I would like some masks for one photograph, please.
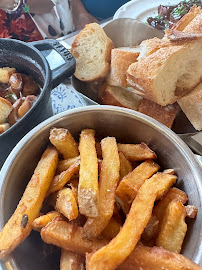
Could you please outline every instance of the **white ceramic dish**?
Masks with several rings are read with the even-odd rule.
[[[165,5],[174,5],[180,2],[180,0],[151,0],[153,1],[147,0],[133,0],[131,1],[130,1],[119,8],[114,15],[113,19],[124,18],[132,18],[137,19],[143,22],[146,22],[148,17],[152,16],[152,17],[158,14],[158,7],[160,4]]]

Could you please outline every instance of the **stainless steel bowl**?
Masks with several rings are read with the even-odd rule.
[[[0,206],[1,228],[5,223],[13,212],[27,184],[40,157],[48,142],[49,131],[51,127],[63,127],[68,128],[73,135],[78,139],[80,131],[84,128],[91,128],[95,129],[98,136],[115,136],[119,142],[138,143],[142,141],[148,144],[158,155],[158,162],[163,169],[170,168],[174,168],[178,176],[177,186],[185,191],[189,197],[189,203],[197,206],[199,210],[196,220],[187,220],[188,224],[188,232],[183,247],[182,253],[187,257],[197,263],[202,264],[202,244],[201,240],[202,230],[202,213],[201,209],[202,203],[202,177],[201,168],[194,155],[181,139],[173,132],[161,124],[149,117],[134,111],[117,107],[109,106],[88,106],[90,107],[76,109],[65,112],[52,117],[40,124],[27,134],[16,146],[9,156],[1,171],[0,180]],[[24,270],[47,269],[58,269],[58,258],[53,256],[44,255],[44,249],[38,233],[32,232],[28,239],[15,250],[6,265],[4,269],[20,269]]]

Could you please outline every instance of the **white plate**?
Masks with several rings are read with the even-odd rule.
[[[164,0],[132,0],[120,7],[116,12],[114,16],[114,19],[123,18],[132,18],[137,19],[143,22],[146,22],[148,17],[155,16],[158,14],[158,7],[160,4],[165,5],[175,5],[179,3],[181,1],[179,0],[168,0],[170,1]]]

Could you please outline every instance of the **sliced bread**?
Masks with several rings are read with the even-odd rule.
[[[123,107],[135,110],[138,110],[140,102],[142,98],[134,93],[126,89],[119,87],[107,85],[106,84],[102,86],[99,91],[99,103],[106,105],[111,105],[116,106]]]
[[[163,106],[159,105],[154,102],[150,100],[146,99],[143,98],[140,103],[139,110],[139,112],[149,116],[163,124],[169,128],[171,128],[176,117],[179,107],[176,103],[171,105]]]
[[[6,120],[11,112],[13,108],[12,104],[7,100],[1,97],[0,98],[0,124],[2,124],[6,122]]]
[[[201,83],[198,85],[190,92],[189,93],[178,100],[178,103],[185,114],[189,120],[196,130],[202,130],[202,83]]]
[[[104,78],[108,75],[110,67],[111,54],[111,50],[113,47],[113,42],[107,36],[102,28],[96,23],[91,23],[86,26],[77,36],[74,41],[72,45],[71,52],[74,57],[75,57],[76,61],[76,66],[75,77],[82,81],[93,81],[100,80]]]
[[[129,66],[134,62],[136,62],[140,52],[140,48],[138,47],[122,47],[118,48],[112,49],[111,54],[111,66],[110,73],[107,79],[108,84],[113,86],[126,87],[128,86],[128,83],[126,79],[126,72]]]
[[[135,88],[136,88],[139,94],[155,102],[160,105],[164,106],[171,104],[194,88],[199,83],[202,78],[202,37],[196,40],[188,42],[184,45],[172,46],[161,48],[147,57],[140,60],[130,65],[127,71],[127,81]]]

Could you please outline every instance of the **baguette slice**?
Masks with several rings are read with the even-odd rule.
[[[163,106],[174,103],[178,99],[194,88],[200,81],[202,77],[202,38],[198,38],[198,39],[190,42],[186,42],[184,45],[172,46],[161,48],[147,57],[142,59],[135,63],[131,64],[127,71],[127,80],[133,87],[137,89],[139,94]]]
[[[6,120],[11,112],[13,108],[12,104],[7,100],[1,97],[0,98],[0,124],[2,124],[6,122]]]
[[[158,104],[150,100],[145,99],[143,98],[140,103],[139,110],[139,112],[149,116],[163,124],[169,128],[171,128],[178,111],[179,107],[176,103],[174,104],[169,105],[165,106],[158,105]]]
[[[185,114],[189,120],[196,130],[202,130],[202,83],[200,83],[196,88],[180,99],[179,98],[178,103]]]
[[[176,30],[185,32],[194,33],[199,33],[194,31],[200,28],[197,27],[197,25],[199,22],[200,24],[200,20],[198,21],[198,17],[195,21],[196,16],[197,17],[202,15],[200,15],[201,11],[201,8],[196,6],[197,5],[193,5],[192,7],[187,14],[182,17],[172,28],[172,30]]]
[[[140,102],[142,98],[134,93],[126,89],[120,87],[107,85],[104,85],[100,88],[99,93],[99,102],[102,104],[107,105],[111,105],[116,106],[123,107],[135,110],[138,110]]]
[[[138,47],[133,47],[135,48],[129,47],[122,47],[118,48],[112,49],[111,54],[111,68],[110,73],[107,80],[109,85],[123,87],[127,87],[128,85],[126,78],[126,72],[129,66],[134,62],[136,62],[140,52],[140,48]]]
[[[76,66],[75,77],[82,81],[93,81],[100,80],[104,78],[108,75],[110,67],[111,54],[111,50],[113,47],[113,42],[107,36],[102,28],[96,23],[91,23],[86,26],[77,36],[74,41],[72,45],[71,52],[74,57],[75,57],[76,61]]]
[[[0,68],[0,83],[9,83],[9,79],[12,74],[16,72],[16,69],[14,68],[7,67],[4,67]]]

